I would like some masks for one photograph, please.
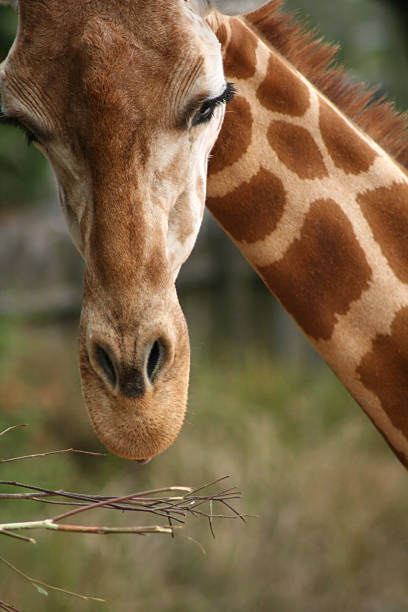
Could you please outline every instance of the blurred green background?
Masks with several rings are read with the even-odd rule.
[[[5,566],[0,564],[0,599],[13,603],[22,611],[128,611],[148,610],[164,612],[255,611],[298,612],[405,612],[408,608],[408,490],[405,472],[363,413],[315,354],[214,222],[207,217],[196,249],[180,275],[179,294],[191,329],[192,371],[188,416],[181,434],[171,449],[144,467],[115,458],[53,457],[2,465],[2,479],[71,490],[120,495],[143,489],[177,484],[197,486],[228,473],[244,493],[240,511],[257,516],[244,525],[238,521],[217,522],[214,542],[206,524],[192,522],[173,540],[164,536],[120,537],[37,534],[37,546],[2,538],[0,554],[33,577],[74,591],[105,597],[107,604],[86,603],[57,593],[45,598]],[[81,262],[67,236],[57,202],[54,183],[46,163],[16,129],[0,127],[0,429],[22,422],[30,425],[0,438],[2,457],[70,447],[102,451],[90,427],[81,399],[77,363],[77,329],[81,296]],[[319,0],[288,0],[287,6],[305,16],[327,39],[342,43],[341,57],[353,77],[366,79],[394,97],[400,110],[408,109],[408,9],[399,0],[343,0],[342,4]],[[7,501],[0,506],[0,522],[37,518],[53,513],[44,505]],[[13,40],[17,20],[12,10],[0,7],[0,59],[4,59]],[[94,522],[107,520],[98,514]]]

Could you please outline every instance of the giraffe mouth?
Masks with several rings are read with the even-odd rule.
[[[155,456],[167,449],[175,440],[182,426],[187,402],[189,370],[189,341],[186,322],[176,297],[172,300],[164,297],[159,304],[155,303],[154,314],[142,308],[130,317],[131,323],[112,322],[113,318],[106,318],[106,309],[85,299],[82,311],[79,350],[82,391],[91,421],[97,435],[109,451],[119,456],[145,465]]]

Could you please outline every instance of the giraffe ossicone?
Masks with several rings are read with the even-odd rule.
[[[221,0],[133,0],[125,3],[108,0],[50,0],[46,3],[19,0],[19,34],[5,62],[0,66],[1,122],[21,125],[49,160],[57,178],[61,203],[71,236],[86,262],[80,338],[80,363],[83,393],[95,431],[108,449],[125,458],[145,460],[165,450],[176,438],[185,416],[189,373],[189,345],[187,329],[174,286],[179,269],[192,250],[200,226],[207,191],[207,206],[379,429],[403,463],[408,464],[408,193],[408,139],[403,134],[407,121],[380,102],[369,103],[373,94],[360,87],[347,85],[340,70],[330,67],[334,51],[317,43],[280,10],[281,0],[274,0],[242,18],[222,15],[227,5]],[[232,100],[224,121],[225,103]],[[207,162],[212,151],[207,182]]]
[[[235,7],[231,8],[231,0],[184,0],[194,7],[199,14],[204,17],[214,9],[225,15],[234,16],[248,12],[244,9],[240,10]],[[258,8],[266,4],[265,0],[260,0],[256,3],[255,3],[253,9]]]

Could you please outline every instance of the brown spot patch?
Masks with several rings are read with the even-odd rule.
[[[266,77],[257,90],[257,97],[260,103],[268,110],[298,117],[303,116],[309,107],[310,101],[308,88],[294,72],[277,56],[272,54],[269,60],[267,73]]]
[[[337,203],[332,200],[318,200],[313,203],[305,219],[300,238],[294,241],[282,259],[270,266],[259,267],[259,271],[268,286],[276,295],[288,311],[308,335],[316,339],[330,339],[339,315],[347,313],[352,302],[360,298],[363,292],[368,287],[371,276],[371,270],[366,260],[364,252],[359,245],[350,222]]]
[[[230,41],[227,49],[225,53],[224,66],[224,72],[228,79],[247,79],[255,75],[256,69],[256,51],[258,44],[257,36],[247,28],[243,24],[239,19],[234,18],[229,20],[231,31]]]
[[[247,151],[252,139],[252,130],[253,120],[250,105],[243,96],[236,95],[227,108],[225,118],[220,135],[211,153],[209,165],[209,175],[214,174],[237,162]]]
[[[301,179],[309,179],[322,178],[328,175],[323,159],[322,155],[318,147],[309,131],[302,127],[293,125],[285,121],[273,121],[268,130],[268,139],[271,146],[276,152],[280,160],[292,171],[298,175]]]
[[[226,27],[224,23],[223,23],[217,28],[216,33],[216,35],[222,47],[224,47],[227,42],[228,38],[228,33]]]
[[[374,236],[394,273],[403,283],[408,283],[408,186],[404,184],[395,184],[390,187],[371,190],[359,195],[357,200],[370,226]]]
[[[320,126],[321,134],[330,155],[335,165],[347,173],[356,175],[368,171],[377,156],[376,152],[363,139],[344,119],[323,100],[320,100]]]
[[[262,167],[257,174],[248,182],[242,184],[222,198],[208,198],[207,206],[221,224],[232,236],[236,240],[240,242],[252,243],[263,239],[273,231],[282,215],[286,201],[286,196],[282,181],[273,174]]]
[[[360,379],[364,386],[375,394],[380,400],[383,408],[393,424],[397,428],[408,438],[408,306],[398,312],[394,319],[390,335],[377,335],[373,341],[371,349],[363,358],[357,370]]]

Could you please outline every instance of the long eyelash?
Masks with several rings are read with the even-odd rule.
[[[23,131],[25,135],[27,144],[30,145],[34,140],[35,142],[35,137],[30,130],[25,127],[18,119],[9,116],[2,112],[0,112],[0,125],[9,125],[17,128]]]
[[[212,99],[214,100],[209,101],[216,106],[221,105],[219,104],[227,103],[232,100],[236,92],[236,89],[234,83],[228,82],[225,90],[219,97]]]
[[[236,92],[235,85],[232,83],[228,82],[224,91],[221,95],[215,98],[204,100],[201,107],[201,110],[210,110],[209,114],[204,117],[206,118],[199,119],[192,124],[197,125],[209,121],[213,118],[215,111],[218,106],[229,102],[234,96]]]

